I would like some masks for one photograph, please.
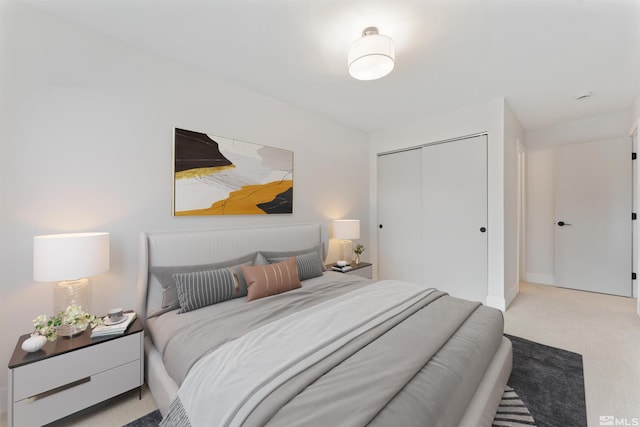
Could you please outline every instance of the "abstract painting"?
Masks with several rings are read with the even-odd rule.
[[[175,216],[216,215],[293,214],[293,155],[292,151],[210,135],[204,133],[175,128],[174,133],[174,155],[173,212]]]

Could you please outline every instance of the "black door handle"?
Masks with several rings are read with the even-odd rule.
[[[566,226],[571,226],[571,224],[567,223],[564,222],[564,221],[560,221],[556,224],[561,227]]]
[[[485,228],[487,227],[481,227],[480,230],[480,232],[485,233],[487,229]]]

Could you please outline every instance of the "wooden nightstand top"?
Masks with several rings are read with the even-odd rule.
[[[372,266],[372,264],[371,263],[363,262],[358,263],[360,264],[355,264],[355,262],[348,264],[353,268],[343,273],[346,273],[354,271],[362,268],[366,268]],[[327,264],[326,266],[327,270],[331,271],[335,271],[337,270],[332,270],[332,267],[336,264]]]
[[[31,353],[25,352],[21,347],[22,343],[31,336],[28,334],[23,335],[19,338],[7,368],[12,369],[62,354],[104,342],[120,338],[125,336],[143,331],[143,328],[139,318],[136,318],[123,334],[96,338],[91,339],[91,331],[89,327],[81,334],[72,338],[59,337],[55,341],[46,343],[39,351]]]

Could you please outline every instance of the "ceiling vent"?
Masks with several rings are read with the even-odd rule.
[[[592,94],[592,92],[588,91],[580,93],[577,95],[576,95],[575,99],[579,101],[581,100],[585,100],[591,98]]]

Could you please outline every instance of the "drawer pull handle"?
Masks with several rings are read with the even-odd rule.
[[[72,388],[83,384],[91,381],[91,377],[86,377],[75,381],[55,388],[38,394],[30,397],[27,400],[31,403],[41,399]]]

